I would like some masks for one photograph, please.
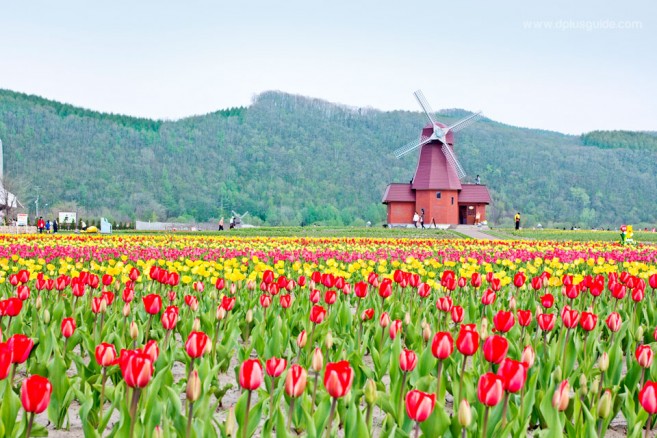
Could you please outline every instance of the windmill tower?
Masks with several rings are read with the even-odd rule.
[[[410,183],[392,183],[386,189],[382,202],[387,205],[387,221],[390,226],[411,224],[415,212],[421,214],[424,210],[424,223],[442,225],[472,224],[485,221],[486,205],[490,204],[491,200],[487,187],[479,184],[468,184],[463,181],[467,174],[454,152],[454,134],[469,126],[481,117],[481,113],[473,114],[449,126],[437,121],[433,111],[420,89],[414,94],[429,122],[422,130],[420,137],[397,149],[394,153],[397,159],[420,148],[420,152],[415,174]]]

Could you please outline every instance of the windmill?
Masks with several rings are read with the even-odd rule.
[[[236,212],[233,209],[232,212],[234,220],[234,224],[236,228],[242,227],[243,219],[250,213],[247,211],[241,215]]]
[[[458,160],[453,150],[453,134],[458,132],[474,123],[483,115],[480,111],[457,122],[450,126],[445,125],[436,121],[433,115],[434,113],[421,90],[418,90],[413,94],[427,117],[430,124],[423,129],[419,140],[414,140],[401,147],[393,152],[398,159],[407,154],[425,145],[430,144],[440,147],[447,161],[452,167],[460,180],[466,176],[465,170]]]
[[[446,125],[437,121],[434,113],[420,89],[414,95],[427,118],[429,123],[423,128],[419,137],[394,151],[394,155],[399,158],[419,149],[418,162],[414,176],[410,183],[392,183],[387,186],[382,202],[388,206],[388,214],[387,221],[390,226],[407,226],[413,222],[414,213],[419,213],[425,223],[437,225],[468,224],[476,224],[485,219],[485,206],[491,202],[490,195],[486,186],[479,184],[479,178],[476,184],[469,184],[463,181],[467,174],[454,152],[454,134],[469,126],[482,117],[480,112],[472,114],[451,125]]]

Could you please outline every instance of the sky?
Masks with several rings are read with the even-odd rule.
[[[657,55],[657,3],[653,0],[579,0],[523,1],[357,0],[242,0],[186,1],[116,0],[109,2],[33,0],[5,2],[0,11],[0,88],[29,93],[95,110],[153,118],[176,119],[235,106],[248,106],[259,92],[277,90],[322,99],[351,106],[420,111],[412,93],[421,88],[434,110],[453,108],[483,111],[487,117],[507,124],[577,134],[597,129],[657,130]]]

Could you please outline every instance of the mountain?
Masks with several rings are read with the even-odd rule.
[[[101,113],[12,91],[0,90],[0,138],[3,142],[5,175],[16,180],[12,191],[33,208],[38,184],[42,207],[46,202],[54,212],[80,204],[88,216],[102,214],[116,221],[170,219],[203,221],[249,211],[254,221],[270,224],[358,224],[384,221],[386,209],[379,203],[388,182],[410,180],[416,167],[417,153],[395,160],[391,151],[417,136],[426,119],[421,113],[401,111],[385,112],[367,108],[352,108],[315,99],[275,92],[260,93],[248,108],[233,108],[174,121],[153,120]],[[576,137],[543,130],[519,128],[484,119],[458,134],[455,148],[467,172],[472,175],[479,174],[492,193],[494,202],[489,215],[494,224],[509,224],[515,211],[521,211],[526,225],[598,227],[630,223],[640,226],[657,223],[657,136],[653,133],[623,132],[595,132]],[[438,114],[443,123],[457,120],[469,112],[449,109]]]

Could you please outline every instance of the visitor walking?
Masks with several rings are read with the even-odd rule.
[[[515,219],[515,230],[519,230],[520,228],[520,223],[521,217],[519,212],[517,212],[514,219]]]
[[[219,226],[218,229],[219,231],[223,231],[224,229],[224,218],[222,217],[219,222]]]
[[[57,233],[59,227],[57,219],[54,219],[52,224],[53,234]]]
[[[420,220],[421,228],[423,229],[425,228],[424,223],[424,221],[425,211],[423,207],[421,210]]]
[[[42,216],[38,218],[37,224],[38,232],[42,234],[45,228],[45,222]]]
[[[50,220],[47,220],[45,226],[45,230],[46,234],[50,234],[51,224]]]
[[[415,211],[413,217],[413,223],[416,229],[418,227],[419,217],[417,211]]]

